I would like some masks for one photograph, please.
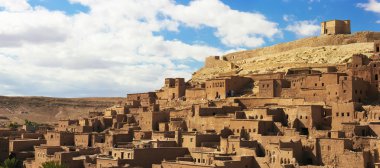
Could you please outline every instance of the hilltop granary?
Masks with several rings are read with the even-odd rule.
[[[326,21],[321,23],[321,35],[329,35],[346,34],[351,34],[351,25],[350,20],[329,20],[331,21]]]

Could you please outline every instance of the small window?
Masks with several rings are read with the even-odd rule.
[[[239,133],[239,129],[237,129],[237,133]]]
[[[315,86],[317,86],[317,83],[315,83]]]
[[[375,79],[377,82],[378,78],[378,74],[375,74]]]
[[[350,116],[350,114],[351,113],[347,112],[347,116]]]
[[[344,113],[341,113],[341,116],[344,116]]]
[[[322,86],[324,86],[324,83],[322,83]]]
[[[300,116],[300,119],[302,119],[302,116]]]
[[[339,116],[339,113],[336,113],[336,116]]]
[[[343,93],[346,93],[346,90],[343,90]]]
[[[376,67],[378,65],[374,64],[373,67]]]

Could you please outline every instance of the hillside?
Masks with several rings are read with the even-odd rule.
[[[39,97],[10,97],[0,96],[0,123],[5,124],[11,121],[16,122],[23,123],[25,119],[37,122],[42,122],[44,123],[58,121],[59,119],[74,118],[78,118],[81,116],[87,115],[89,111],[102,111],[106,108],[116,104],[120,101],[124,101],[124,98],[61,98]]]
[[[352,55],[354,54],[361,53],[369,56],[372,53],[374,40],[380,40],[380,32],[359,32],[351,35],[331,35],[306,38],[286,43],[278,44],[273,46],[250,50],[231,53],[223,56],[226,61],[234,64],[237,68],[217,67],[206,67],[202,68],[193,74],[191,81],[195,83],[202,82],[206,79],[212,78],[226,73],[243,75],[252,74],[274,72],[284,72],[291,67],[311,67],[333,65],[349,62]]]

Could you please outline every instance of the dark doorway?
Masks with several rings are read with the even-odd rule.
[[[309,134],[308,129],[309,128],[301,128],[300,133],[300,135],[308,135]]]

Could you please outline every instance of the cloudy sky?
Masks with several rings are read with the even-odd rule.
[[[123,96],[127,93],[150,91],[162,87],[164,77],[181,77],[190,78],[192,72],[203,66],[203,61],[206,56],[219,55],[233,51],[261,47],[294,40],[299,38],[318,35],[320,21],[332,19],[351,19],[353,32],[366,30],[375,31],[380,29],[380,1],[376,0],[224,0],[197,0],[193,1],[183,0],[176,1],[172,0],[0,0],[0,95],[74,97],[105,96]]]

